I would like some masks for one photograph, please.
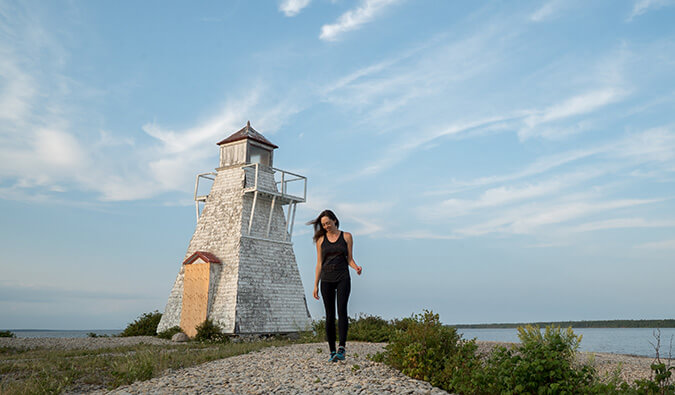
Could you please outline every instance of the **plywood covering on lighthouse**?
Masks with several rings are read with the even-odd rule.
[[[180,326],[184,333],[191,337],[195,336],[197,332],[196,327],[205,321],[207,317],[209,296],[210,268],[211,263],[197,263],[193,264],[185,265],[183,297],[183,308],[181,314]]]

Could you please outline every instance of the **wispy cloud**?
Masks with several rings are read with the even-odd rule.
[[[634,4],[631,13],[628,18],[628,21],[630,21],[634,18],[643,14],[651,10],[657,9],[669,6],[675,5],[675,0],[637,0]]]
[[[463,238],[457,235],[437,232],[435,232],[428,230],[410,230],[412,231],[396,232],[388,232],[384,234],[378,236],[378,237],[392,239],[417,240],[415,239],[428,240],[455,240]]]
[[[673,240],[666,240],[655,242],[650,242],[641,244],[637,246],[638,248],[651,249],[671,249],[675,250],[675,239],[671,239]]]
[[[586,232],[611,229],[634,228],[646,228],[669,227],[675,227],[675,220],[647,220],[643,218],[615,218],[613,219],[590,222],[572,228],[574,232]]]
[[[506,174],[481,177],[471,180],[454,180],[446,186],[425,192],[426,196],[446,195],[502,183],[516,181],[539,175],[582,160],[593,158],[603,158],[608,162],[602,162],[589,172],[593,173],[597,171],[612,172],[637,164],[658,162],[668,164],[675,160],[675,130],[671,125],[655,128],[625,136],[615,141],[611,141],[582,149],[566,151],[538,158],[520,170]],[[649,173],[649,177],[655,177],[662,174],[662,171],[654,170]]]
[[[284,13],[288,17],[293,17],[297,15],[305,8],[310,4],[311,0],[283,0],[279,6],[279,11]]]
[[[600,201],[589,201],[570,199],[569,201],[530,205],[522,206],[496,215],[493,219],[458,229],[456,233],[468,236],[478,236],[493,233],[530,234],[543,226],[563,223],[594,214],[613,210],[658,202],[663,199],[624,199]]]
[[[559,176],[540,182],[517,186],[502,186],[488,189],[475,199],[448,199],[443,201],[433,209],[423,208],[417,209],[422,213],[435,217],[440,216],[444,218],[462,216],[481,209],[500,207],[527,200],[549,196],[574,187],[578,187],[582,182],[601,176],[605,173],[600,170],[589,170],[576,172]]]
[[[609,87],[595,90],[571,97],[549,107],[542,111],[538,111],[525,119],[525,127],[519,131],[519,138],[524,139],[546,133],[547,129],[541,129],[541,125],[551,122],[590,113],[619,100],[626,96],[626,92],[620,89]]]
[[[414,135],[406,135],[397,142],[389,146],[379,158],[364,165],[360,171],[354,173],[349,178],[373,175],[388,169],[392,166],[401,161],[406,159],[409,154],[424,145],[444,137],[458,134],[481,128],[488,127],[493,124],[509,120],[520,115],[481,119],[474,121],[463,123],[458,123],[444,127],[434,128],[430,128],[422,133],[415,131]]]
[[[263,97],[264,88],[259,84],[248,87],[243,94],[235,93],[236,99],[229,100],[210,117],[184,129],[167,128],[156,120],[140,127],[152,140],[121,138],[109,131],[100,131],[99,135],[78,133],[84,126],[71,123],[70,118],[80,118],[81,108],[64,104],[74,102],[70,92],[90,89],[80,82],[64,77],[62,69],[68,66],[62,59],[68,59],[68,54],[29,14],[16,11],[14,19],[0,29],[1,37],[25,37],[25,29],[30,29],[30,34],[39,34],[39,40],[24,43],[21,39],[0,41],[0,95],[0,160],[4,164],[0,168],[0,198],[39,201],[61,201],[59,194],[72,190],[92,193],[99,201],[116,201],[146,199],[168,192],[189,190],[196,169],[212,168],[218,150],[213,143],[242,127],[249,117],[268,134],[273,133],[299,109],[292,100]],[[197,147],[212,147],[208,151]]]
[[[539,8],[530,15],[530,20],[536,22],[540,22],[544,20],[549,19],[553,17],[565,7],[569,2],[569,0],[548,0],[542,4]]]
[[[395,3],[400,2],[400,0],[362,0],[359,6],[346,12],[339,17],[335,23],[322,26],[319,38],[326,41],[337,41],[342,34],[361,28],[365,24],[372,21],[377,16],[383,12],[385,8]]]
[[[360,227],[353,232],[360,235],[367,235],[379,232],[384,228],[385,224],[379,219],[383,217],[383,213],[388,213],[394,203],[391,201],[387,202],[377,201],[372,202],[345,202],[337,203],[335,207],[340,214],[347,219],[360,225]]]

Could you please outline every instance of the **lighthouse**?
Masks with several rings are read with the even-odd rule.
[[[197,220],[196,228],[180,267],[157,331],[162,331],[178,325],[190,338],[196,334],[196,327],[208,318],[227,334],[265,334],[298,332],[307,329],[311,320],[291,241],[296,205],[306,201],[306,177],[273,167],[274,150],[278,147],[254,129],[249,121],[245,127],[219,142],[220,158],[216,171],[197,175],[194,195]],[[200,196],[200,189],[212,182],[209,193]]]

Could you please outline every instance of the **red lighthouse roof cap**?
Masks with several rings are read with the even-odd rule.
[[[200,258],[205,262],[208,263],[221,263],[219,259],[213,254],[208,252],[202,251],[197,251],[189,257],[183,262],[183,265],[191,264],[196,260]]]
[[[279,147],[274,144],[250,126],[250,121],[248,121],[246,126],[223,140],[216,144],[219,145],[230,143],[246,139],[250,139],[275,149]]]

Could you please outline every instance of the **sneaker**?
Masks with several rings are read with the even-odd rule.
[[[337,352],[335,356],[335,360],[345,360],[346,351],[344,347],[340,346],[342,347],[339,347]]]
[[[333,351],[330,353],[329,362],[337,362],[336,356],[336,352],[334,351]]]

